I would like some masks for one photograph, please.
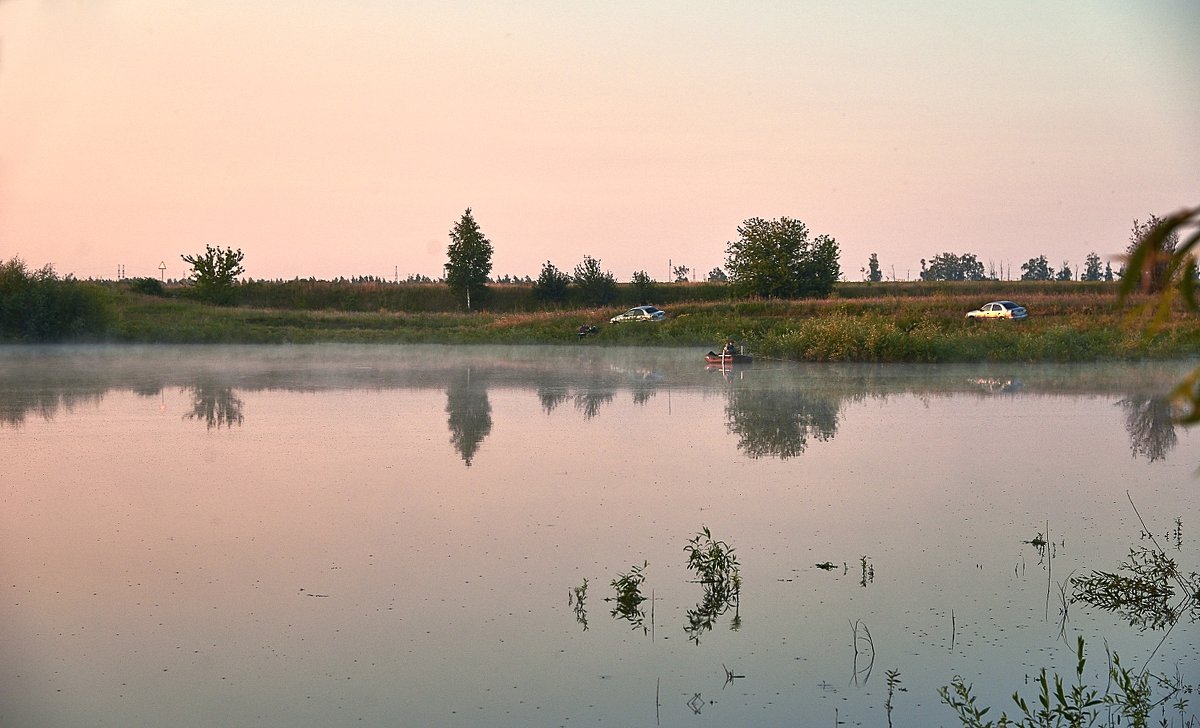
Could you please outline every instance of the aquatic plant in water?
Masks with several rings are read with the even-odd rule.
[[[1200,575],[1195,572],[1183,573],[1160,545],[1141,517],[1131,497],[1130,502],[1142,526],[1142,536],[1151,540],[1154,548],[1140,547],[1130,549],[1128,560],[1121,562],[1115,572],[1093,570],[1089,575],[1071,579],[1073,589],[1072,600],[1117,613],[1136,628],[1156,630],[1172,627],[1186,613],[1192,621],[1200,620]],[[1182,521],[1177,517],[1174,535],[1177,544],[1182,545]],[[1177,587],[1182,596],[1175,603]]]
[[[691,538],[685,548],[688,555],[687,568],[697,574],[701,583],[713,583],[732,580],[737,578],[739,563],[733,548],[723,541],[713,539],[709,528],[705,526],[701,531]]]
[[[741,581],[738,561],[733,548],[724,541],[713,539],[709,527],[702,527],[701,531],[691,538],[685,548],[688,555],[687,567],[697,575],[696,581],[704,585],[704,592],[701,601],[686,613],[687,623],[684,628],[690,640],[699,643],[700,636],[713,628],[716,619],[732,608],[735,613],[730,625],[733,630],[740,628],[739,600]]]
[[[1188,716],[1188,700],[1181,696],[1195,692],[1197,686],[1185,683],[1180,676],[1153,675],[1144,671],[1138,673],[1121,665],[1119,655],[1111,653],[1108,683],[1103,691],[1084,683],[1084,641],[1081,636],[1077,641],[1075,681],[1069,688],[1057,672],[1051,679],[1044,667],[1034,681],[1039,689],[1033,705],[1017,691],[1011,696],[1021,714],[1012,719],[1003,711],[996,722],[984,718],[991,708],[977,706],[972,686],[956,675],[949,685],[938,688],[941,701],[956,712],[961,724],[970,728],[1061,728],[1098,725],[1148,728],[1151,714],[1160,709],[1163,715],[1160,725],[1178,725],[1182,728],[1195,728],[1195,715]],[[1176,713],[1180,723],[1168,722],[1167,707]]]
[[[581,624],[584,631],[588,630],[588,623],[585,603],[586,601],[588,585],[588,580],[584,578],[582,584],[577,587],[573,587],[568,594],[568,605],[572,605],[577,622]]]
[[[645,614],[640,605],[647,599],[641,592],[641,587],[645,580],[644,569],[648,566],[648,562],[643,562],[642,566],[633,565],[628,572],[621,574],[610,583],[616,591],[616,597],[605,598],[606,602],[616,603],[610,613],[614,618],[627,620],[634,629],[639,628],[646,630],[644,623]]]
[[[1073,589],[1072,600],[1117,613],[1135,628],[1157,630],[1174,625],[1184,613],[1190,613],[1192,620],[1200,619],[1200,576],[1195,573],[1182,574],[1173,559],[1158,551],[1146,548],[1130,549],[1129,558],[1121,563],[1116,572],[1094,571],[1089,575],[1071,579]],[[1183,598],[1175,604],[1176,585],[1183,591]]]
[[[896,692],[906,692],[908,688],[902,687],[899,670],[889,670],[885,671],[887,690],[887,695],[884,705],[889,728],[892,728],[893,697]]]

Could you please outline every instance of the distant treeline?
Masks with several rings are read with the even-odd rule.
[[[185,283],[138,278],[115,281],[84,281],[58,276],[50,266],[31,271],[18,257],[0,264],[0,341],[28,342],[109,340],[234,341],[244,338],[234,329],[247,324],[225,316],[198,299],[195,288]],[[614,311],[645,303],[666,307],[674,317],[696,306],[733,305],[741,316],[766,316],[798,319],[826,315],[831,307],[845,314],[873,313],[900,319],[916,312],[958,319],[965,301],[972,307],[987,300],[1010,298],[1037,306],[1036,315],[1055,314],[1062,296],[1096,300],[1095,306],[1077,301],[1068,307],[1073,310],[1110,311],[1115,304],[1117,283],[1069,281],[985,281],[839,282],[828,299],[787,303],[734,299],[733,289],[725,282],[616,283],[614,299],[599,310]],[[348,315],[413,315],[466,314],[465,305],[444,282],[300,279],[288,281],[245,280],[233,286],[233,307],[249,312],[265,310],[298,313],[344,312]],[[583,301],[582,292],[569,289],[562,302],[538,300],[533,286],[525,283],[492,283],[473,305],[475,312],[503,316],[515,314],[560,315],[578,312],[581,321],[608,317]],[[330,327],[349,326],[348,336],[374,340],[358,330],[367,325],[360,319],[352,323],[307,320],[296,325],[313,337]],[[398,322],[384,318],[370,326],[392,328]]]
[[[304,279],[287,281],[248,280],[236,285],[235,302],[243,307],[312,311],[447,313],[465,311],[465,304],[445,283],[437,283]],[[977,295],[984,298],[1013,298],[1050,291],[1061,294],[1090,294],[1110,296],[1116,293],[1116,283],[1070,281],[985,281],[842,282],[835,285],[831,299],[846,299],[889,297],[922,297],[944,295]],[[616,297],[609,305],[619,309],[648,303],[664,307],[681,303],[728,302],[735,299],[731,287],[725,282],[684,282],[680,283],[657,283],[640,287],[631,283],[616,283]],[[581,291],[569,289],[565,300],[560,303],[539,301],[531,284],[489,284],[482,299],[473,302],[473,309],[500,313],[522,313],[590,308]],[[191,298],[188,286],[162,287],[158,295]],[[147,287],[135,282],[128,287],[148,293]]]

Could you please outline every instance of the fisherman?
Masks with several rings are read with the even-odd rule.
[[[722,351],[722,356],[733,356],[736,352],[736,347],[734,343],[733,339],[728,339]]]

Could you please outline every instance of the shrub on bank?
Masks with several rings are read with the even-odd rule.
[[[31,272],[20,258],[15,257],[6,262],[0,262],[0,340],[30,341],[35,342],[55,341],[73,337],[96,336],[104,332],[107,314],[104,293],[99,286],[83,283],[71,277],[60,279],[50,265]]]

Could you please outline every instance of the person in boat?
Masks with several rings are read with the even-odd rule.
[[[732,339],[728,339],[724,346],[721,352],[723,356],[733,356],[736,352],[736,347]]]

